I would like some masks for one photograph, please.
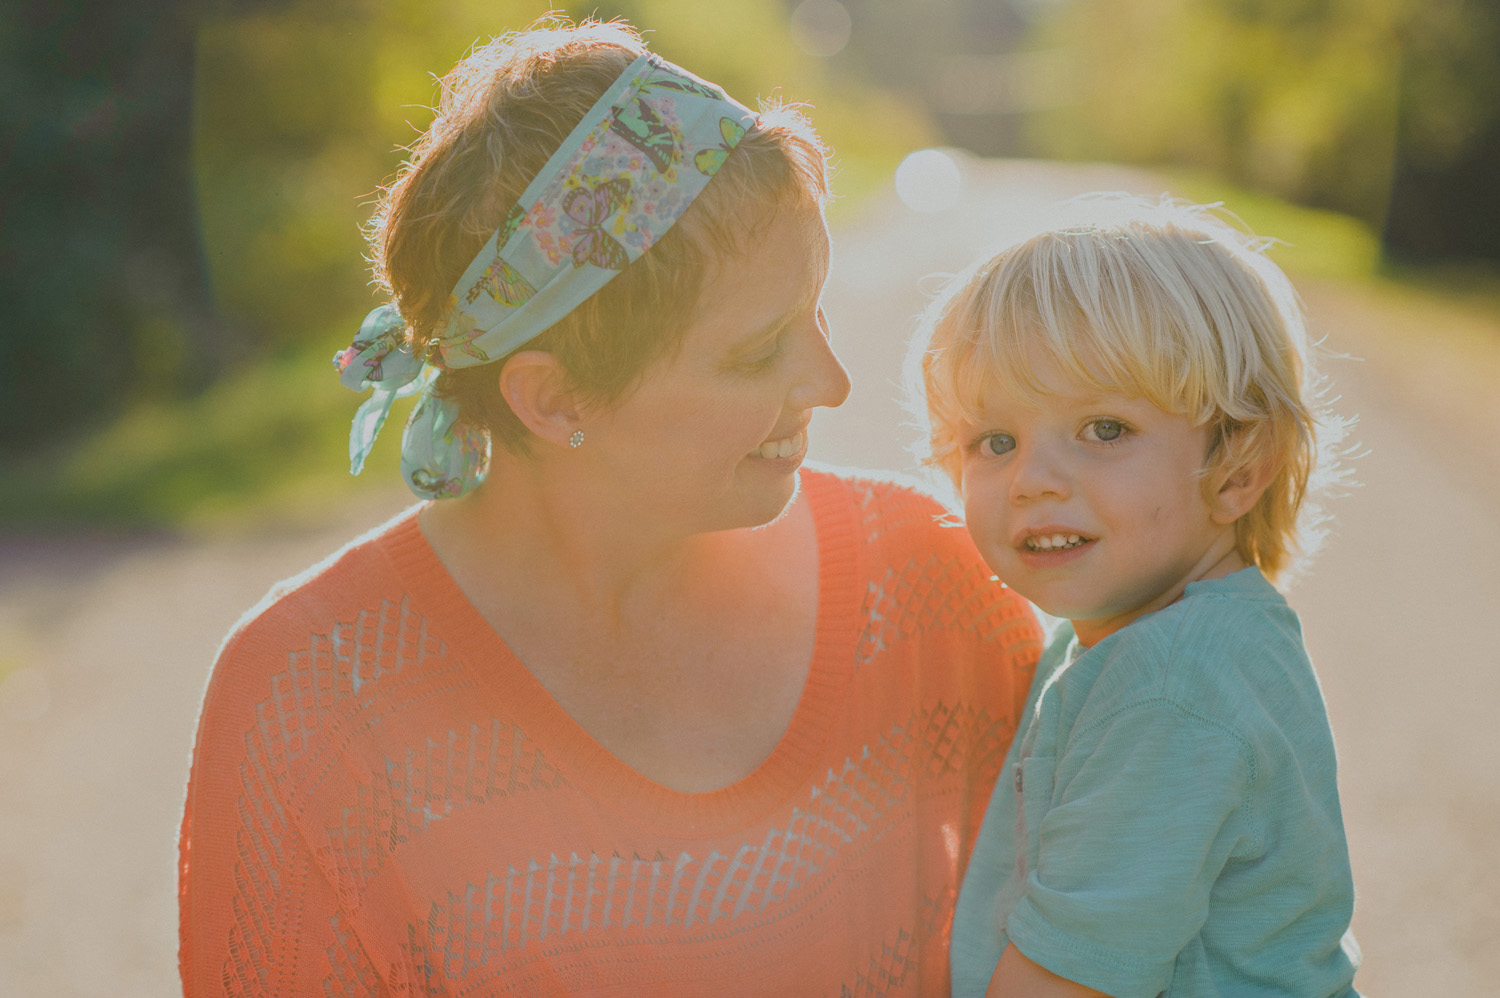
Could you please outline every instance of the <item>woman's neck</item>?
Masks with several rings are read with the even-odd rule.
[[[421,512],[420,527],[443,563],[476,605],[521,595],[525,601],[563,599],[582,613],[598,621],[624,620],[693,591],[699,568],[726,563],[720,554],[742,542],[747,531],[687,533],[673,524],[611,508],[608,491],[560,479],[535,466],[516,467],[495,467],[488,482],[462,498],[432,503]]]

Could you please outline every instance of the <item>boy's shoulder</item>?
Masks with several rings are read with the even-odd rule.
[[[1253,567],[1222,578],[1189,584],[1183,599],[1136,621],[1100,642],[1092,651],[1097,657],[1097,693],[1109,698],[1156,697],[1225,722],[1238,729],[1254,725],[1269,703],[1297,704],[1321,711],[1321,695],[1302,638],[1299,620],[1282,595]]]
[[[1143,617],[1116,633],[1122,643],[1151,649],[1164,658],[1164,665],[1175,663],[1185,656],[1210,655],[1218,661],[1262,653],[1268,645],[1280,652],[1291,651],[1304,656],[1298,618],[1287,602],[1256,567],[1249,567],[1223,577],[1189,583],[1183,596],[1173,604]]]
[[[1310,671],[1299,619],[1282,594],[1253,566],[1221,578],[1190,583],[1182,600],[1162,613],[1161,630],[1170,641],[1169,663],[1173,677],[1180,680],[1199,679],[1252,682],[1266,678],[1266,670],[1259,665],[1271,660]]]

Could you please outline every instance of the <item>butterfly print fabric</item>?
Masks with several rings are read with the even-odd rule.
[[[387,339],[375,345],[374,325],[335,360],[345,385],[356,390],[380,386],[358,413],[350,434],[351,471],[361,467],[394,397],[417,391],[421,395],[403,435],[402,471],[413,492],[427,499],[461,495],[483,479],[489,444],[458,426],[456,403],[435,394],[431,387],[440,370],[497,362],[565,316],[646,251],[667,231],[711,180],[757,117],[717,87],[649,53],[638,58],[596,102],[507,212],[504,220],[465,270],[449,297],[446,321],[415,357],[399,315],[371,312]]]

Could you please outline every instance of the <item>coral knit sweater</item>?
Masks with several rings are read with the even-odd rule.
[[[958,884],[1029,685],[1040,634],[1027,605],[993,581],[962,529],[940,526],[934,501],[902,485],[804,470],[803,495],[814,511],[819,553],[818,621],[811,672],[784,738],[753,774],[715,793],[676,793],[630,770],[572,722],[472,607],[435,557],[410,511],[277,589],[226,639],[203,705],[180,842],[180,967],[186,995],[946,995],[949,929]]]

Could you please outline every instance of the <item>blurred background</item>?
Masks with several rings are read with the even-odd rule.
[[[7,521],[181,525],[248,502],[280,512],[355,487],[334,477],[344,399],[325,391],[270,392],[269,385],[323,386],[322,360],[372,304],[360,237],[372,197],[426,121],[435,81],[476,38],[526,24],[547,8],[526,0],[19,0],[0,7],[0,302],[0,347],[13,374],[0,398],[0,515]],[[1494,291],[1500,229],[1500,0],[735,0],[710,6],[679,0],[565,6],[571,15],[623,16],[649,31],[655,47],[748,98],[775,93],[811,103],[839,158],[837,219],[855,216],[908,152],[928,146],[957,147],[978,156],[1121,162],[1167,168],[1175,194],[1228,199],[1250,221],[1273,200],[1338,215],[1336,239],[1298,240],[1271,214],[1272,230],[1320,259],[1286,261],[1294,269]]]
[[[1385,994],[1487,994],[1500,967],[1489,937],[1500,922],[1500,766],[1490,706],[1500,694],[1500,657],[1480,629],[1500,594],[1500,0],[640,0],[557,7],[570,16],[627,17],[660,52],[740,96],[803,100],[836,152],[835,259],[828,305],[857,390],[846,408],[819,417],[814,457],[843,464],[910,469],[895,388],[903,344],[935,272],[952,271],[1026,226],[1052,199],[1101,187],[1224,202],[1257,231],[1283,240],[1271,253],[1301,287],[1346,411],[1359,414],[1360,487],[1339,506],[1340,531],[1293,601],[1303,609],[1340,741],[1368,989]],[[361,233],[375,195],[429,119],[436,81],[477,39],[527,25],[549,7],[520,0],[15,0],[0,7],[0,349],[7,375],[0,396],[0,795],[0,994],[163,994],[174,987],[174,832],[197,701],[218,637],[261,592],[409,501],[396,478],[396,433],[386,433],[360,480],[346,475],[347,424],[356,399],[336,386],[328,362],[373,304]]]

